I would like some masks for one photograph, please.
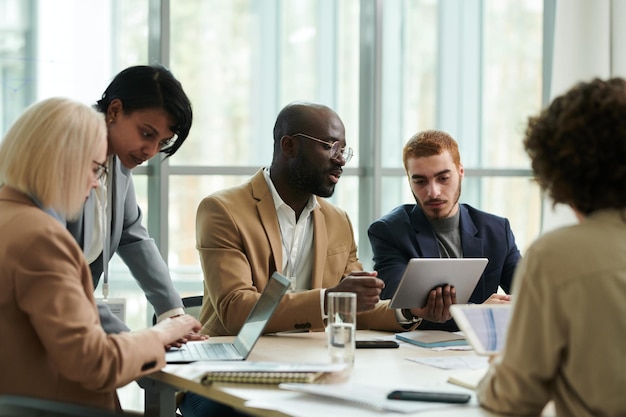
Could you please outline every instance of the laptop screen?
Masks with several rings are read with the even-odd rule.
[[[282,297],[290,285],[290,280],[278,272],[274,272],[257,302],[251,311],[243,326],[239,332],[234,342],[236,349],[246,358],[261,335],[267,323],[278,306]]]

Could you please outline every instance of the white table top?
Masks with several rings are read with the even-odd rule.
[[[184,365],[170,365],[150,377],[183,390],[192,391],[238,408],[244,408],[247,413],[257,416],[272,416],[317,417],[321,415],[368,417],[385,415],[426,416],[457,416],[462,409],[462,416],[497,416],[479,407],[473,391],[447,382],[448,376],[471,372],[470,367],[486,366],[486,358],[477,356],[473,351],[438,351],[401,342],[398,349],[357,349],[354,367],[344,383],[362,386],[364,391],[379,390],[386,393],[396,389],[446,391],[473,393],[470,403],[461,405],[428,403],[420,403],[424,409],[416,413],[402,414],[373,410],[337,400],[278,389],[276,386],[252,384],[214,384],[206,387],[195,380],[199,362],[194,375],[194,364]],[[329,357],[326,346],[326,335],[321,333],[297,333],[262,336],[248,358],[249,361],[279,362],[329,362]],[[394,334],[390,333],[367,331],[357,331],[357,339],[376,338],[394,339]],[[225,341],[233,338],[210,338],[210,341]],[[428,361],[427,365],[418,361]]]

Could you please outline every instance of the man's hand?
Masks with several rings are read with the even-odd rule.
[[[443,323],[451,319],[450,307],[452,304],[456,304],[456,292],[455,287],[448,285],[431,290],[428,296],[426,305],[421,308],[414,308],[410,310],[413,315],[432,322]]]
[[[511,296],[507,294],[501,294],[493,293],[488,299],[484,301],[484,304],[506,304],[510,303],[511,299]]]
[[[372,310],[376,304],[380,301],[380,296],[381,292],[384,287],[384,283],[381,279],[377,278],[377,271],[370,272],[364,271],[352,271],[348,276],[344,277],[338,285],[332,288],[327,289],[326,295],[332,292],[352,292],[356,293],[357,301],[357,312]],[[324,302],[324,307],[326,312],[327,300],[327,296]]]

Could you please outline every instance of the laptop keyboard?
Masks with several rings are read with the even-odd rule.
[[[181,356],[183,360],[212,360],[235,359],[242,358],[236,351],[233,345],[222,343],[188,343],[177,352]]]

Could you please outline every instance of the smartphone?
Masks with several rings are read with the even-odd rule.
[[[471,398],[471,394],[446,392],[413,391],[401,390],[391,391],[386,398],[395,400],[418,401],[435,402],[456,403],[467,403]]]
[[[398,348],[399,344],[392,340],[356,340],[355,344],[356,348]]]

